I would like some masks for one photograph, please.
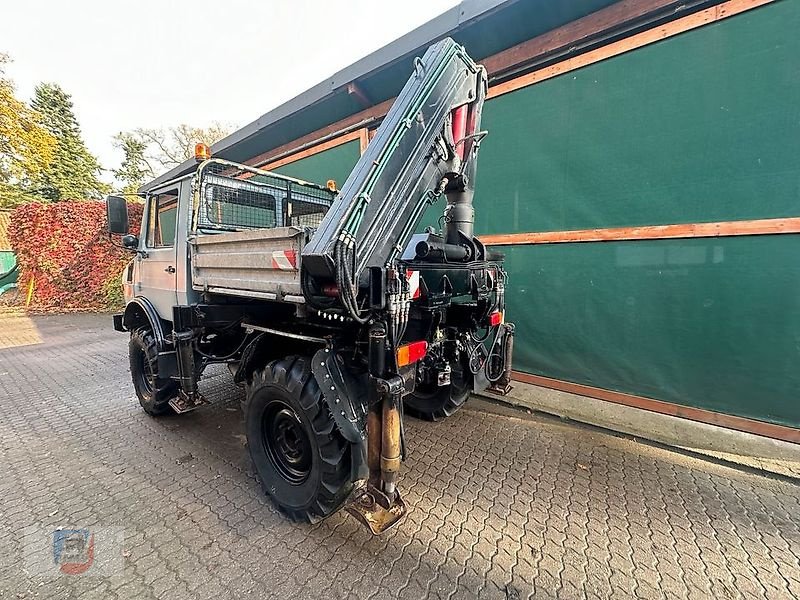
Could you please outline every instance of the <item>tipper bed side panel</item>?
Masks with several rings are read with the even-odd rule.
[[[254,297],[281,300],[287,295],[301,295],[299,275],[299,263],[301,251],[310,236],[308,229],[293,227],[278,227],[278,228],[199,235],[190,240],[193,288],[198,291],[205,291],[243,296],[250,295]]]

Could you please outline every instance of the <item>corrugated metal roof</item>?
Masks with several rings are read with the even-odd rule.
[[[460,4],[335,74],[243,127],[212,146],[212,153],[218,157],[241,162],[361,111],[364,107],[346,91],[347,85],[356,81],[374,105],[397,95],[411,72],[413,59],[432,43],[449,35],[464,46],[472,57],[479,61],[498,52],[612,4],[618,0],[463,0]],[[196,166],[195,160],[189,160],[142,187],[145,191],[189,172]]]

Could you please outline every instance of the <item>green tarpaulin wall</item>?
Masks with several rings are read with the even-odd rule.
[[[797,216],[800,127],[800,3],[785,0],[677,36],[490,100],[484,110],[484,123],[490,132],[482,146],[476,195],[485,203],[490,196],[492,209],[477,212],[476,230],[483,234],[701,222]]]
[[[476,197],[477,233],[487,234],[799,216],[800,199],[800,2],[784,0],[709,25],[487,101],[483,121],[490,134],[482,146]],[[508,317],[519,325],[515,358],[516,370],[800,428],[800,235],[771,236],[536,245],[507,247],[509,274]],[[283,167],[281,172],[319,182],[334,178],[341,184],[357,158],[358,146],[353,142]],[[434,224],[443,207],[437,204],[425,222]]]
[[[309,156],[275,169],[279,173],[321,185],[325,185],[328,180],[334,179],[340,189],[360,156],[360,141],[353,140],[322,152]]]

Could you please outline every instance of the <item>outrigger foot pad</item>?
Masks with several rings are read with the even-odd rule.
[[[204,404],[208,404],[208,401],[199,393],[190,396],[181,390],[177,396],[169,400],[169,406],[178,414],[186,413],[194,410]]]
[[[405,504],[396,491],[393,500],[374,486],[369,484],[351,498],[345,506],[346,510],[363,524],[375,535],[379,535],[390,529],[399,523],[405,515],[407,511]]]

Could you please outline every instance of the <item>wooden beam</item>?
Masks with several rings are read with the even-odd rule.
[[[268,163],[276,157],[286,153],[293,149],[307,145],[343,130],[356,126],[361,123],[367,124],[372,121],[376,121],[384,117],[393,103],[394,98],[386,101],[327,126],[249,159],[244,163],[253,166],[260,166]]]
[[[622,0],[612,5],[532,39],[523,42],[487,58],[482,61],[491,77],[501,76],[504,72],[524,64],[543,59],[550,55],[567,52],[599,34],[611,31],[658,13],[667,13],[670,9],[675,10],[684,5],[684,0]]]
[[[479,238],[484,244],[494,246],[614,241],[717,237],[800,233],[800,217],[781,218],[704,223],[679,224],[575,230],[484,235]]]
[[[662,401],[580,384],[514,371],[512,378],[517,381],[579,395],[594,398],[650,411],[741,431],[794,443],[800,443],[800,429],[775,424]]]
[[[776,0],[728,0],[730,1],[687,16],[574,57],[503,83],[490,87],[487,97],[493,98],[578,69],[589,65],[668,38],[702,26],[715,22],[770,3]]]
[[[259,167],[265,170],[273,170],[285,165],[313,155],[354,140],[363,140],[365,129],[362,128],[313,146],[304,150],[282,158],[273,162],[268,163],[263,166]]]
[[[356,82],[351,82],[347,84],[346,89],[347,93],[355,98],[361,106],[363,108],[368,108],[374,104],[372,101],[360,85]]]

